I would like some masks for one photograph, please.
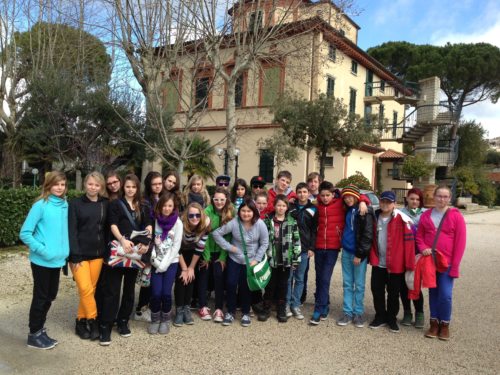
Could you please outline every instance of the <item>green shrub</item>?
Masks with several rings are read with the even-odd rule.
[[[19,242],[19,231],[31,207],[35,200],[40,194],[40,189],[38,189],[23,187],[25,188],[0,190],[0,247],[11,246]],[[70,190],[68,193],[68,200],[82,194],[80,191],[74,190]]]
[[[352,184],[356,185],[359,189],[372,190],[372,188],[369,181],[361,172],[357,171],[356,171],[355,175],[352,175],[339,181],[336,185],[337,188],[342,188],[350,184]]]

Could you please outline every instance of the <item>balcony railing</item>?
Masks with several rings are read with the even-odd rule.
[[[373,82],[365,82],[365,101],[378,101],[390,99],[396,100],[403,104],[416,103],[420,98],[421,91],[418,83],[406,81],[403,82],[399,81],[377,81]]]

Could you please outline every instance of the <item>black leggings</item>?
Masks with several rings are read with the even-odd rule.
[[[411,312],[411,303],[409,298],[408,297],[408,289],[404,278],[403,276],[400,292],[400,298],[403,306],[403,310],[406,312]],[[423,313],[424,311],[423,310],[424,300],[422,292],[420,292],[419,299],[415,300],[413,300],[413,304],[415,309],[415,312],[419,313]]]
[[[48,268],[31,263],[32,274],[33,278],[33,295],[29,315],[29,323],[30,333],[35,333],[44,327],[47,314],[51,306],[52,301],[55,300],[58,292],[61,268]]]
[[[180,278],[182,271],[181,267],[179,262],[179,268],[178,266],[175,282],[174,291],[175,301],[175,305],[178,307],[189,305],[191,304],[191,302],[195,285],[194,280],[193,280],[185,286],[184,283]],[[187,266],[189,267],[193,256],[195,251],[183,251],[182,255]]]

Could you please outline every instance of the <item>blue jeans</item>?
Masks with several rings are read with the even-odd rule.
[[[436,272],[436,278],[437,284],[436,288],[430,288],[429,291],[430,318],[435,319],[439,321],[450,322],[452,309],[452,294],[454,282],[454,278],[449,276],[449,269],[443,273]]]
[[[150,306],[151,312],[156,313],[160,311],[160,310],[166,313],[170,311],[172,306],[172,289],[177,271],[178,263],[172,263],[165,272],[157,273],[155,268],[152,272],[151,277],[151,293]]]
[[[251,294],[248,286],[246,272],[246,264],[238,264],[228,257],[227,259],[226,280],[226,286],[227,308],[228,312],[234,315],[236,311],[237,297],[237,291],[243,314],[249,314],[251,299]]]
[[[307,252],[303,252],[300,256],[300,262],[297,266],[295,270],[291,272],[288,281],[288,286],[286,300],[286,304],[293,308],[297,308],[301,303],[301,297],[303,292],[304,286],[304,278],[307,267],[309,260]]]
[[[329,307],[329,293],[332,274],[338,257],[339,251],[337,250],[316,250],[314,258],[316,274],[316,282],[315,305],[314,311],[323,314],[327,314]]]
[[[342,253],[341,263],[342,261],[343,287],[343,313],[352,317],[355,315],[362,315],[364,312],[364,298],[367,264],[367,260],[366,258],[357,266],[353,264],[354,254],[344,250]]]

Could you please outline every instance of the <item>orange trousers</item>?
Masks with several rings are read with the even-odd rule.
[[[103,259],[95,259],[93,260],[83,261],[79,263],[81,265],[75,270],[74,266],[71,268],[79,293],[80,298],[77,315],[77,319],[95,319],[97,316],[97,308],[95,298],[95,294],[96,286],[103,263]]]

